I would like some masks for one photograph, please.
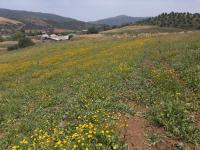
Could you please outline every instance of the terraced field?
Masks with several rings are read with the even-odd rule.
[[[87,150],[140,149],[199,149],[200,137],[200,33],[192,33],[178,34],[172,33],[164,36],[147,37],[139,38],[127,38],[117,39],[109,37],[104,37],[92,39],[84,39],[67,42],[40,45],[27,49],[3,53],[0,57],[0,142],[2,149],[69,149]]]

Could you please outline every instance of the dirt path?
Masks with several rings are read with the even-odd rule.
[[[148,144],[145,138],[145,127],[146,121],[138,116],[134,116],[136,117],[126,117],[126,119],[124,121],[128,126],[123,129],[123,133],[122,131],[124,141],[126,142],[128,146],[128,150],[136,149],[138,150],[149,149],[148,146]]]
[[[0,131],[0,140],[2,140],[5,136],[4,132],[1,130]]]
[[[190,144],[186,144],[174,137],[170,137],[167,133],[164,128],[156,126],[152,124],[148,121],[145,119],[144,115],[148,110],[148,108],[144,108],[146,107],[140,105],[136,102],[132,101],[133,102],[128,102],[126,103],[136,111],[136,115],[135,116],[131,116],[129,115],[123,116],[122,121],[123,124],[128,124],[123,129],[121,133],[123,140],[128,146],[128,150],[176,150],[184,148],[183,150],[200,150],[200,147],[195,146]]]

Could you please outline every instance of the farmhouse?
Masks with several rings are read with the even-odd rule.
[[[70,40],[71,35],[70,37],[70,35],[60,36],[59,36],[55,34],[47,35],[49,34],[44,34],[41,36],[41,40],[43,41],[48,40],[57,41]]]
[[[82,32],[80,33],[84,34],[88,34],[88,30],[82,30]]]
[[[49,39],[49,35],[48,34],[44,34],[42,35],[41,36],[41,40],[44,40]]]

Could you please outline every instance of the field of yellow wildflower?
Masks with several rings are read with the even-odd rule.
[[[126,142],[120,139],[121,124],[119,124],[121,116],[126,114],[133,115],[136,113],[134,108],[123,101],[134,101],[149,108],[147,113],[145,113],[145,118],[154,125],[163,127],[170,136],[177,138],[184,143],[190,143],[197,146],[200,142],[200,132],[198,128],[200,117],[199,113],[200,109],[200,33],[189,33],[179,34],[171,33],[170,35],[149,37],[115,39],[110,37],[91,39],[84,39],[67,42],[44,44],[39,45],[26,49],[3,53],[0,57],[0,143],[1,149],[25,150],[48,149],[85,150],[109,150],[117,149],[122,150],[127,148]]]

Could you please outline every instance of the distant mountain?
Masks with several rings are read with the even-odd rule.
[[[198,13],[193,14],[191,13],[184,13],[172,12],[170,13],[163,13],[155,17],[150,18],[146,20],[139,22],[141,24],[156,25],[162,27],[172,27],[186,29],[200,29],[200,14]]]
[[[148,18],[146,17],[132,17],[124,15],[120,15],[122,16],[118,16],[104,19],[95,21],[91,23],[98,24],[103,24],[112,26],[117,25],[117,26],[122,25],[129,23],[134,23],[138,21],[140,21]]]
[[[45,13],[35,12],[24,11],[14,10],[4,9],[0,9],[0,25],[4,24],[5,26],[5,22],[7,19],[7,27],[8,25],[12,26],[14,24],[11,22],[15,22],[15,27],[16,25],[16,22],[21,23],[17,25],[23,25],[25,29],[36,29],[55,28],[59,28],[73,30],[78,30],[87,29],[87,28],[92,26],[92,24],[81,21],[79,21],[75,19],[63,17],[58,15]]]

